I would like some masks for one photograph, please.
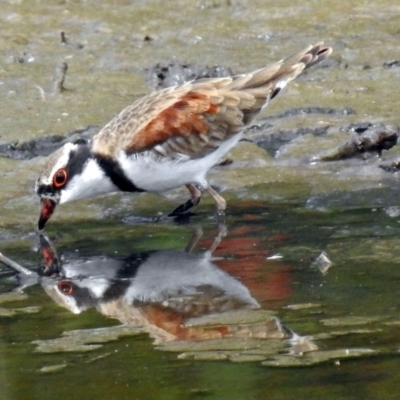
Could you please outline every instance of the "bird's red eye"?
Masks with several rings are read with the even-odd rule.
[[[67,281],[60,281],[57,286],[62,293],[66,295],[70,295],[72,294],[74,290],[73,285],[71,282]]]
[[[53,178],[53,184],[56,189],[61,188],[66,184],[68,175],[66,170],[63,168],[61,169],[59,169],[55,174]]]

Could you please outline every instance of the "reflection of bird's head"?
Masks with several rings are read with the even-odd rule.
[[[96,300],[93,293],[87,288],[78,285],[79,280],[69,280],[65,279],[56,281],[52,279],[47,278],[47,280],[42,280],[42,285],[46,293],[59,305],[67,309],[74,314],[78,314],[91,307],[96,305]]]
[[[116,275],[124,261],[111,259],[104,257],[92,257],[91,259],[77,260],[68,264],[65,264],[60,268],[58,276],[54,276],[49,278],[43,278],[41,282],[44,289],[49,296],[58,304],[77,314],[91,307],[95,307],[101,302],[106,301],[111,297],[119,297],[119,291],[123,291],[123,287],[129,284],[129,279],[119,279]],[[116,290],[111,294],[110,291]]]

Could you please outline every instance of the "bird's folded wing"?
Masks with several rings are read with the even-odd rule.
[[[321,43],[314,46],[310,46],[293,56],[250,73],[227,78],[212,78],[199,80],[154,92],[130,105],[105,126],[92,140],[92,152],[107,157],[115,157],[122,151],[128,154],[151,152],[158,156],[172,158],[181,157],[198,158],[210,153],[231,137],[244,129],[258,113],[286,84],[297,76],[306,68],[325,58],[330,54],[330,50]]]

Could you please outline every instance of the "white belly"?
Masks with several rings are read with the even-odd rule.
[[[231,148],[235,146],[243,135],[239,133],[224,143],[217,149],[213,152],[202,158],[196,159],[189,159],[183,156],[181,159],[171,159],[162,157],[156,158],[151,154],[138,155],[127,156],[124,152],[118,156],[118,160],[126,175],[137,187],[150,192],[162,193],[191,183],[196,184],[204,188],[207,185],[206,178],[207,171],[214,166]]]

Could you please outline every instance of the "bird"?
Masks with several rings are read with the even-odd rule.
[[[47,236],[40,234],[40,250],[44,263],[43,274],[29,285],[40,284],[48,296],[58,305],[78,315],[93,308],[106,317],[119,320],[124,328],[133,328],[149,335],[158,344],[178,340],[201,341],[228,338],[237,338],[247,346],[246,338],[281,340],[282,348],[287,346],[287,341],[294,347],[301,338],[277,318],[264,310],[248,288],[239,280],[216,265],[213,254],[221,240],[219,234],[205,251],[192,252],[202,235],[201,229],[196,231],[185,249],[152,250],[139,252],[135,251],[128,256],[108,256],[74,257],[65,262],[58,258],[55,249]],[[238,312],[252,315],[244,324],[242,318],[238,318]],[[24,284],[25,277],[18,274],[16,282]]]
[[[102,195],[112,192],[142,192],[163,193],[176,188],[186,186],[190,194],[190,199],[173,210],[168,216],[178,216],[199,203],[203,192],[208,192],[215,201],[218,214],[223,215],[226,208],[226,200],[207,182],[207,172],[216,164],[239,142],[245,130],[260,112],[287,84],[308,68],[327,58],[333,50],[322,42],[310,46],[291,56],[252,72],[229,77],[203,78],[153,92],[139,99],[124,109],[108,123],[88,142],[67,143],[47,157],[34,188],[41,201],[41,209],[37,227],[41,232],[59,204]]]

